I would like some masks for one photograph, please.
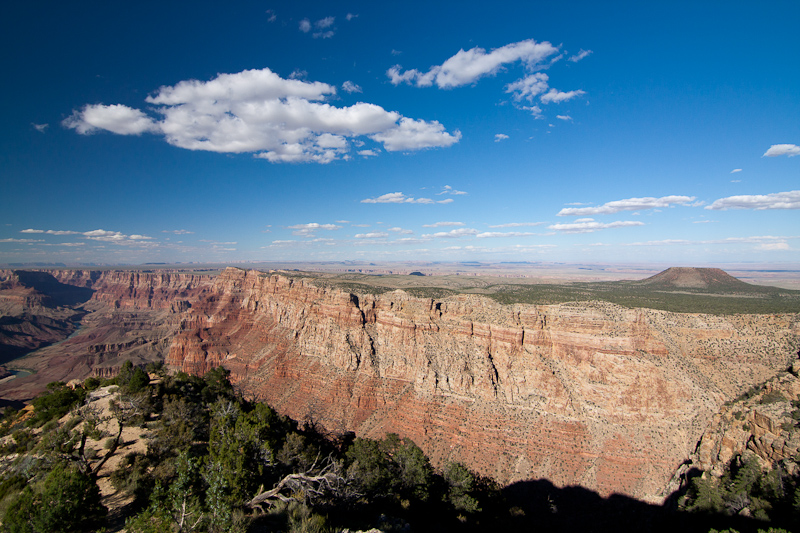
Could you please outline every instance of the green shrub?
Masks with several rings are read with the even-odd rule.
[[[61,464],[56,464],[47,476],[39,483],[26,486],[9,506],[3,518],[3,525],[6,530],[13,533],[51,532],[55,533],[93,530],[105,516],[107,511],[100,503],[100,493],[97,484],[88,476]]]
[[[773,390],[763,395],[759,402],[761,404],[768,404],[782,402],[786,402],[789,400],[779,391]]]

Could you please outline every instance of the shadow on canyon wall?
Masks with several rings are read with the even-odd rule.
[[[77,329],[79,321],[87,313],[76,308],[90,300],[95,291],[93,289],[60,283],[51,273],[19,270],[13,272],[19,278],[19,285],[33,290],[33,294],[27,296],[22,312],[11,313],[0,317],[0,365],[24,356],[33,351],[65,339]]]
[[[47,297],[45,305],[49,307],[76,306],[87,302],[92,296],[95,291],[89,288],[75,286],[61,283],[51,273],[43,272],[16,270],[15,273],[18,277],[22,285],[33,288],[36,291]]]

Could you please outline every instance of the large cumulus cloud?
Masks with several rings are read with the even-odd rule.
[[[76,111],[62,123],[82,134],[106,131],[123,135],[136,135],[147,133],[163,135],[168,143],[181,148],[226,153],[252,153],[271,162],[326,162],[349,158],[350,139],[363,136],[382,144],[386,151],[410,151],[435,147],[448,147],[460,140],[460,132],[449,133],[440,122],[408,118],[395,111],[388,111],[377,105],[361,102],[345,107],[337,107],[324,100],[337,93],[335,87],[325,83],[283,78],[269,69],[265,68],[230,74],[221,74],[209,81],[187,80],[172,86],[163,86],[145,101],[152,106],[147,112],[119,104],[89,104]]]

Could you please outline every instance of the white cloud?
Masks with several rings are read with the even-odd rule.
[[[389,236],[389,233],[379,232],[370,232],[363,234],[356,234],[355,237],[357,239],[370,239],[385,238]]]
[[[514,100],[519,101],[525,99],[532,102],[537,96],[546,92],[548,88],[548,75],[544,73],[535,73],[508,84],[506,87],[506,92],[513,93]]]
[[[547,93],[543,94],[540,99],[542,103],[559,103],[570,100],[575,97],[584,95],[585,91],[581,90],[577,90],[565,92],[562,92],[555,89],[550,89]]]
[[[800,209],[800,190],[793,191],[774,193],[763,195],[741,195],[728,197],[716,200],[710,205],[705,207],[705,209],[712,210],[742,209],[766,210],[771,209]]]
[[[648,209],[669,207],[674,204],[679,205],[685,205],[695,200],[695,197],[681,196],[673,196],[675,195],[658,198],[649,197],[637,198],[632,198],[609,202],[600,206],[576,208],[564,208],[556,215],[561,216],[580,216],[606,214],[614,214],[619,212],[628,210],[633,211],[643,209]]]
[[[537,234],[528,232],[484,232],[479,234],[475,237],[480,238],[494,238],[517,237],[532,236]]]
[[[356,84],[351,81],[347,80],[342,85],[343,90],[348,93],[362,93],[362,88]]]
[[[443,222],[438,222],[431,224],[426,224],[422,226],[426,228],[449,227],[460,227],[466,225],[462,222],[448,221],[441,221]]]
[[[44,230],[32,229],[25,229],[20,231],[22,232],[20,233],[30,233],[34,234],[45,233],[45,231]]]
[[[733,237],[716,240],[693,241],[684,239],[668,239],[656,241],[637,242],[624,244],[627,246],[651,246],[674,245],[719,245],[742,244],[758,244],[758,249],[788,249],[787,240],[800,238],[800,236],[752,236],[750,237]]]
[[[467,195],[468,193],[464,191],[457,190],[452,187],[448,185],[445,185],[442,191],[436,194],[439,195]]]
[[[743,170],[739,168],[735,169],[734,169],[730,172],[731,174],[740,172]]]
[[[478,230],[469,228],[460,228],[445,232],[440,232],[429,234],[422,235],[422,239],[437,238],[458,238],[468,236],[475,236],[480,233]]]
[[[139,110],[122,105],[87,105],[62,122],[65,126],[85,135],[101,130],[128,135],[148,132],[163,135],[169,144],[191,150],[203,150],[224,153],[255,152],[256,156],[274,162],[310,162],[327,163],[337,159],[347,159],[349,147],[345,139],[367,136],[383,144],[388,151],[409,150],[450,146],[461,139],[461,132],[449,133],[440,122],[411,119],[373,104],[360,102],[348,107],[335,107],[322,101],[336,93],[336,88],[325,83],[285,79],[266,68],[259,70],[249,70],[233,74],[221,74],[207,82],[189,80],[161,88],[146,100],[162,118],[157,121]]]
[[[490,225],[489,227],[494,229],[497,228],[520,227],[526,227],[539,226],[544,224],[544,222],[524,222],[520,223],[510,223],[494,225]]]
[[[43,240],[25,239],[4,238],[6,239],[0,239],[0,243],[29,243],[44,242]]]
[[[32,123],[31,125],[38,131],[41,133],[45,132],[49,125],[50,124],[44,123],[46,124],[40,124]]]
[[[447,147],[458,142],[461,138],[461,132],[457,130],[452,134],[445,131],[444,126],[437,121],[427,122],[423,120],[416,120],[403,117],[398,125],[369,136],[374,140],[382,143],[387,151],[416,150],[433,147]]]
[[[334,36],[334,31],[332,30],[328,30],[330,31],[320,32],[315,32],[313,35],[314,38],[320,38],[325,39],[330,38]]]
[[[193,234],[194,232],[182,229],[178,229],[180,230],[162,230],[162,233],[172,233],[178,235]]]
[[[482,48],[476,47],[467,51],[461,50],[441,65],[431,67],[429,71],[424,73],[415,69],[401,73],[399,65],[388,69],[387,74],[393,84],[408,83],[423,87],[431,86],[435,83],[439,88],[451,88],[473,83],[484,76],[496,74],[505,64],[521,61],[530,69],[536,68],[547,58],[557,53],[558,49],[548,42],[537,43],[530,39],[510,44],[495,49],[488,53]]]
[[[268,16],[267,21],[270,22],[274,22],[277,20],[277,16],[274,10],[270,9],[265,12]]]
[[[585,50],[581,49],[578,54],[576,54],[572,56],[568,59],[568,61],[573,62],[577,62],[593,53],[591,50]]]
[[[401,234],[414,234],[413,230],[408,229],[404,229],[400,227],[393,227],[388,229],[388,231]]]
[[[342,227],[334,224],[331,224],[306,223],[308,224],[299,224],[290,226],[286,226],[290,229],[307,230],[316,230],[320,229],[325,230],[336,230]]]
[[[393,193],[388,193],[375,198],[370,198],[361,200],[361,203],[370,203],[374,204],[379,203],[399,203],[433,204],[436,203],[443,204],[452,202],[452,199],[447,199],[439,201],[435,201],[429,198],[421,198],[407,197],[403,192],[397,192]]]
[[[565,233],[589,233],[600,230],[624,227],[643,226],[644,223],[637,221],[617,221],[609,223],[602,223],[589,219],[582,219],[573,223],[561,224],[556,224],[548,226],[549,229]]]
[[[104,130],[123,135],[137,135],[147,132],[159,132],[159,127],[155,121],[139,110],[119,104],[107,105],[98,104],[85,106],[81,111],[74,111],[72,115],[63,121],[63,125],[68,128],[74,129],[81,134],[93,133],[99,130]]]
[[[495,134],[495,142],[499,142],[505,140],[509,138],[509,136],[505,134],[499,133],[497,134]]]
[[[764,153],[762,157],[774,157],[784,155],[791,157],[795,156],[800,154],[800,146],[792,144],[779,144],[777,145],[773,145]]]
[[[330,16],[319,20],[314,24],[317,29],[325,29],[331,27],[335,21],[335,17]]]
[[[571,116],[567,115],[557,115],[556,118],[560,120],[567,121],[571,121],[573,120]]]
[[[361,150],[356,153],[364,157],[368,157],[377,156],[378,152],[375,151],[370,149],[364,149],[366,150]]]
[[[779,242],[775,243],[766,243],[762,244],[757,248],[766,251],[779,251],[790,250],[789,244],[785,242]]]
[[[533,106],[523,106],[521,109],[525,110],[530,111],[532,116],[537,119],[543,119],[542,109],[537,105]]]
[[[304,33],[308,33],[311,29],[311,24],[309,20],[310,19],[304,19],[300,21],[299,26],[299,30]]]
[[[356,14],[348,13],[346,16],[346,20],[349,21],[353,20],[353,19],[358,17],[360,15]]]

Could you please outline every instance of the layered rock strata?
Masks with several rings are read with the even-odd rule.
[[[711,316],[624,308],[607,303],[503,306],[483,297],[462,295],[436,300],[411,297],[401,290],[380,295],[358,294],[318,286],[311,281],[230,268],[216,278],[186,274],[133,272],[51,271],[58,282],[95,291],[79,308],[87,313],[71,338],[39,350],[24,360],[37,374],[0,384],[3,398],[28,398],[49,381],[110,374],[127,358],[138,364],[165,359],[172,368],[200,374],[221,363],[231,370],[235,383],[249,395],[269,402],[285,414],[315,423],[332,432],[355,431],[359,436],[378,437],[392,431],[413,439],[439,465],[454,459],[503,483],[543,477],[560,486],[580,484],[605,496],[616,492],[656,502],[663,498],[671,474],[694,452],[698,440],[724,402],[786,368],[796,353],[800,328],[798,315]],[[8,305],[35,304],[37,295],[14,285]],[[776,450],[766,432],[754,446]]]
[[[0,384],[0,394],[4,399],[27,400],[40,393],[48,382],[86,378],[90,375],[113,376],[126,359],[138,365],[164,360],[175,334],[179,331],[180,315],[212,287],[213,277],[184,274],[114,271],[57,270],[44,273],[28,272],[22,275],[33,280],[27,284],[14,272],[6,271],[5,284],[0,287],[0,304],[6,301],[37,313],[35,321],[25,317],[10,317],[0,305],[0,342],[7,327],[2,327],[3,322],[14,318],[19,320],[24,331],[32,338],[25,347],[29,350],[40,348],[23,359],[14,360],[14,366],[32,370],[35,374]],[[52,334],[46,336],[41,315],[46,312],[50,316],[63,316],[72,320],[80,319],[80,323],[59,322],[63,326]],[[67,291],[59,290],[59,286],[83,290],[82,304]],[[33,288],[31,284],[38,284],[43,291],[55,290],[63,295],[56,299]],[[79,305],[52,306],[71,301]],[[44,303],[51,303],[49,308],[43,307]]]
[[[235,382],[251,395],[270,402],[285,414],[314,422],[333,432],[354,431],[361,436],[378,437],[391,431],[411,438],[438,464],[455,459],[503,483],[545,477],[560,486],[578,484],[605,495],[619,493],[659,502],[672,473],[687,458],[722,403],[787,366],[795,355],[800,328],[797,315],[721,317],[624,308],[606,303],[502,306],[478,296],[456,296],[438,300],[414,298],[399,290],[375,297],[322,288],[301,279],[228,269],[214,281],[213,287],[183,312],[166,361],[171,367],[199,374],[220,363],[232,370]]]

